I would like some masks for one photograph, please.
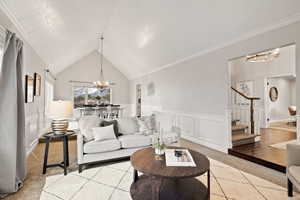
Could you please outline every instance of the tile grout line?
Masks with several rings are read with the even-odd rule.
[[[65,200],[64,199],[58,196],[57,195],[47,191],[42,191],[44,192],[59,199]]]
[[[226,194],[221,186],[221,185],[218,180],[217,177],[216,178],[213,172],[214,171],[211,171],[211,175],[213,176],[210,176],[215,178],[215,180],[219,186],[221,190],[224,195],[225,199],[228,200],[228,198]],[[211,181],[210,182],[211,184]]]
[[[265,200],[269,200],[261,193],[263,192],[260,192],[250,180],[243,174],[241,170],[239,170],[241,174],[249,183],[249,185],[250,185],[262,196]]]
[[[78,191],[81,191],[84,186],[91,181],[87,180],[86,181],[81,187],[80,185],[80,188],[76,191],[75,191],[73,195],[68,199],[71,200],[80,192]]]
[[[117,188],[118,190],[118,186],[121,182],[125,176],[126,176],[129,169],[123,174],[123,175],[120,179],[118,183],[114,188],[109,198],[107,199],[110,200],[111,200],[112,196],[116,190]]]
[[[46,180],[45,180],[45,183],[42,189],[44,191],[44,189],[46,189],[49,188],[53,184],[57,182],[64,177],[60,174],[58,176],[62,176],[62,177],[59,178],[52,183],[51,183],[51,185],[49,185],[47,187],[45,187],[45,184],[46,184]],[[47,176],[44,178],[47,179]],[[54,176],[56,176],[55,174]],[[45,187],[45,188],[44,187]]]
[[[281,188],[277,188],[269,186],[257,185],[253,184],[255,187],[268,189],[277,191],[279,190],[283,192],[287,192],[287,190],[283,187],[280,185],[277,186],[282,187],[282,190]],[[250,174],[251,175],[266,181],[271,183],[277,185],[277,184],[262,178],[261,177]],[[243,174],[248,172],[241,171],[242,175]],[[252,181],[246,177],[250,182]]]

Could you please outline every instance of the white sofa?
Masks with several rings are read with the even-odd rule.
[[[115,139],[106,140],[100,141],[95,141],[92,136],[90,129],[96,126],[100,126],[101,121],[102,120],[95,116],[83,116],[79,121],[79,131],[77,137],[77,155],[78,159],[79,173],[81,173],[85,165],[102,162],[114,161],[115,160],[128,159],[134,152],[138,150],[146,147],[151,146],[153,134],[157,131],[157,124],[153,115],[147,118],[149,123],[149,119],[151,118],[150,125],[148,122],[148,126],[151,126],[151,133],[141,133],[141,128],[137,122],[137,119],[133,117],[129,118],[118,119],[118,126],[119,132],[123,134]],[[176,127],[169,127],[170,130],[166,130],[163,135],[163,140],[168,144],[174,143],[178,141],[180,134],[178,131],[172,131]]]

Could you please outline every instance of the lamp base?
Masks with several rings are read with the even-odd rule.
[[[52,130],[54,133],[55,134],[65,134],[67,131],[69,123],[68,120],[64,120],[64,119],[62,120],[52,120],[51,124]]]

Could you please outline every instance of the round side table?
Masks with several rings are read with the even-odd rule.
[[[54,134],[54,132],[50,132],[48,133],[43,136],[46,140],[45,143],[46,143],[45,150],[44,159],[43,170],[43,174],[45,174],[47,169],[47,168],[54,167],[60,167],[64,169],[64,175],[67,175],[67,168],[69,165],[69,158],[68,141],[68,137],[75,134],[75,132],[73,131],[67,131],[66,133],[62,134]],[[49,164],[48,163],[48,157],[49,147],[51,140],[55,140],[56,139],[61,139],[63,142],[63,160],[61,163]]]
[[[150,147],[135,152],[131,157],[131,162],[134,169],[134,179],[130,189],[130,193],[133,200],[165,200],[169,199],[184,200],[206,200],[210,199],[210,164],[208,158],[204,155],[194,151],[189,150],[196,164],[196,167],[174,167],[166,166],[165,160],[165,156],[160,160],[156,160],[155,157],[154,149]],[[193,177],[199,176],[206,173],[207,173],[207,186],[197,179]],[[138,176],[138,171],[143,173],[145,175]],[[180,149],[179,147],[174,149]]]

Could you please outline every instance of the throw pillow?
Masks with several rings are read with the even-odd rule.
[[[152,132],[151,127],[148,126],[148,125],[144,120],[137,118],[137,120],[139,127],[139,134],[142,134],[148,136],[146,135],[151,135],[153,131]]]
[[[114,132],[113,125],[109,125],[111,126],[101,127],[96,127],[92,128],[93,132],[93,134],[95,141],[100,141],[110,139],[116,139],[115,133]]]
[[[102,121],[100,124],[101,127],[105,127],[111,125],[113,125],[114,132],[116,137],[118,137],[122,135],[123,134],[119,133],[118,127],[118,123],[117,120],[114,120],[110,121]]]
[[[118,127],[119,133],[121,133],[125,135],[128,135],[133,134],[137,132],[138,132],[138,126],[137,121],[135,117],[130,117],[132,118],[121,118],[117,120],[118,122]]]
[[[87,142],[93,140],[94,138],[92,131],[92,128],[95,127],[99,126],[101,119],[97,116],[84,116],[79,119],[79,127],[81,134],[84,136],[84,140]]]

